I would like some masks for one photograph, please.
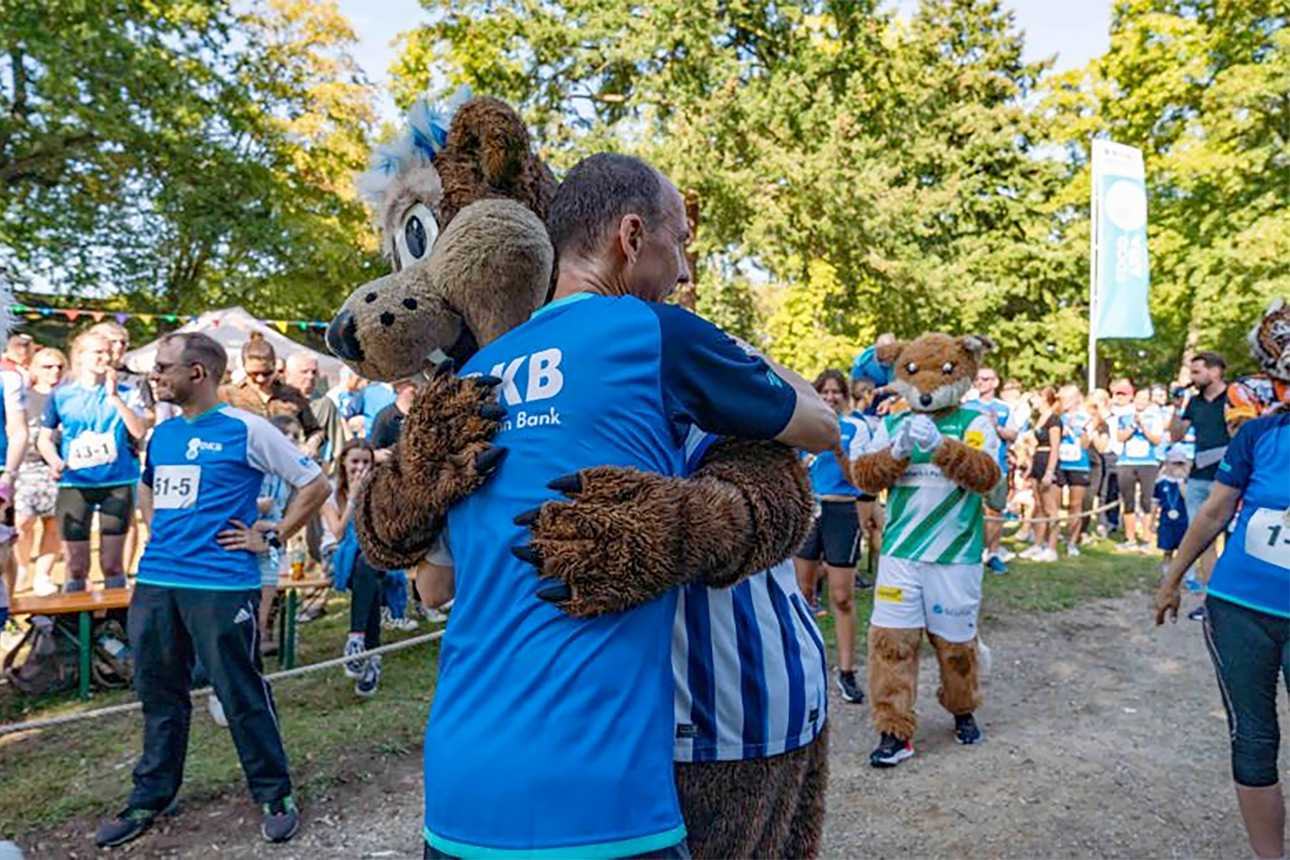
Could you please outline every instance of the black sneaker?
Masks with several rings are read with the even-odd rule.
[[[973,745],[981,742],[982,734],[974,719],[972,714],[955,716],[955,735],[958,742],[965,745]]]
[[[883,733],[879,745],[871,754],[871,765],[876,768],[891,768],[916,754],[911,742],[901,740],[893,735]]]
[[[1204,621],[1206,616],[1204,607],[1202,604],[1190,612],[1187,617],[1193,621]]]
[[[98,847],[116,847],[131,841],[146,832],[159,816],[174,814],[178,806],[177,799],[173,799],[161,812],[154,810],[135,807],[128,807],[116,816],[100,824],[96,831],[95,842]]]
[[[296,835],[300,826],[299,812],[292,796],[288,796],[263,805],[262,835],[265,840],[272,843],[279,843],[288,841]]]
[[[858,590],[864,590],[870,588],[871,584],[861,576],[857,574],[854,580],[854,587]]]
[[[864,694],[857,681],[855,670],[845,671],[839,671],[837,683],[842,696],[845,701],[858,704],[864,702]]]

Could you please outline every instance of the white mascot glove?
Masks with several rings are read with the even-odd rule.
[[[893,439],[890,446],[890,453],[896,460],[908,459],[914,450],[914,442],[911,436],[911,426],[913,422],[912,418],[902,422]]]
[[[906,423],[909,427],[909,436],[916,449],[925,454],[930,454],[939,448],[943,441],[943,436],[932,420],[925,415],[920,414],[912,417]]]

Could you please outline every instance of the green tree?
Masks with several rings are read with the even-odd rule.
[[[1217,348],[1239,365],[1250,362],[1243,336],[1271,298],[1290,296],[1290,273],[1283,262],[1290,256],[1290,37],[1285,4],[1208,0],[1129,0],[1115,5],[1109,51],[1084,68],[1056,78],[1046,107],[1054,116],[1052,136],[1066,145],[1071,156],[1069,185],[1060,202],[1080,222],[1070,233],[1071,242],[1087,256],[1088,141],[1102,135],[1144,150],[1149,201],[1149,245],[1152,269],[1152,311],[1158,335],[1150,341],[1106,342],[1105,351],[1118,369],[1145,378],[1167,378],[1191,351]]]
[[[364,211],[350,189],[349,174],[363,165],[371,116],[371,94],[350,54],[355,35],[332,3],[262,0],[238,8],[221,1],[87,3],[61,0],[36,5],[0,0],[0,266],[15,283],[46,283],[65,291],[91,289],[128,294],[140,306],[191,313],[227,301],[241,301],[268,315],[324,316],[347,290],[376,265]]]

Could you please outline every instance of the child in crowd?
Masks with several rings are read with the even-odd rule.
[[[257,556],[261,574],[261,589],[262,593],[260,611],[261,640],[264,644],[263,653],[268,654],[276,653],[277,647],[273,625],[273,609],[286,560],[285,548],[271,547]],[[261,520],[278,523],[283,518],[292,493],[292,487],[280,477],[265,475],[257,502]],[[304,441],[303,428],[297,419],[289,415],[277,415],[270,420],[299,450]]]
[[[1155,483],[1153,494],[1156,510],[1157,547],[1164,552],[1162,569],[1167,571],[1174,553],[1180,545],[1189,523],[1189,515],[1186,505],[1186,482],[1190,469],[1186,454],[1180,446],[1174,445],[1167,450],[1162,474]]]

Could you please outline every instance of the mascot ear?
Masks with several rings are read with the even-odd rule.
[[[874,355],[880,364],[889,366],[894,363],[907,344],[903,341],[894,341],[875,347]]]
[[[986,352],[994,348],[995,344],[990,338],[980,335],[967,335],[959,338],[959,345],[970,354],[979,362]]]

